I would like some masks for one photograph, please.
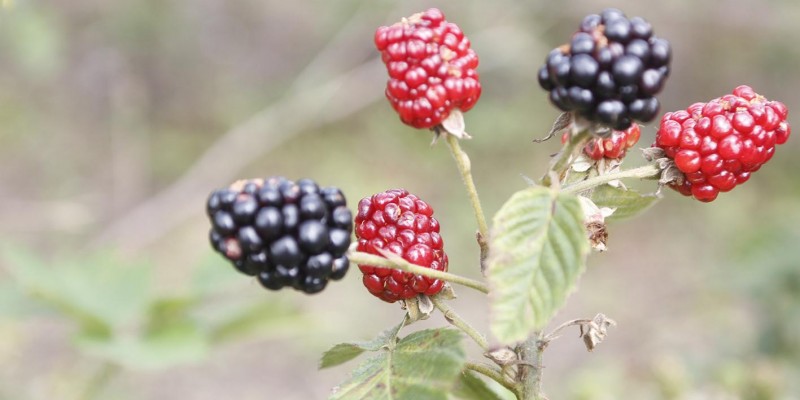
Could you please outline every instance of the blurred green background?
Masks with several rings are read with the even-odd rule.
[[[176,0],[42,2],[19,0],[0,10],[0,311],[0,399],[323,399],[354,365],[318,372],[315,366],[322,351],[338,342],[370,338],[402,318],[402,310],[366,294],[357,269],[321,294],[309,297],[293,291],[267,292],[232,269],[207,246],[206,193],[242,177],[284,175],[342,187],[353,207],[361,197],[393,187],[406,187],[432,204],[441,223],[452,272],[478,278],[475,224],[459,176],[443,143],[430,146],[430,134],[403,126],[383,98],[385,72],[371,43],[375,28],[431,6],[439,7],[468,34],[481,60],[482,99],[465,117],[473,140],[465,142],[486,213],[491,216],[511,193],[525,186],[522,175],[539,177],[558,144],[530,142],[546,133],[557,114],[536,83],[535,72],[550,49],[566,41],[584,15],[612,5],[649,20],[674,46],[673,73],[661,97],[664,112],[725,94],[739,84],[749,84],[765,96],[787,103],[791,122],[800,108],[799,2],[791,0],[747,1],[456,1],[334,1]],[[639,218],[612,226],[608,253],[591,256],[589,269],[555,323],[603,312],[620,324],[592,355],[570,334],[553,343],[546,352],[545,388],[551,399],[798,399],[800,391],[800,158],[800,140],[795,137],[779,149],[771,162],[744,185],[706,205],[667,191],[662,201]],[[463,288],[453,306],[484,332],[488,320],[485,300]],[[647,147],[656,134],[652,124],[643,129],[641,145]],[[418,325],[444,325],[439,317]],[[642,163],[634,152],[629,163]]]

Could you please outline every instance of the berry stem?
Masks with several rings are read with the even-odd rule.
[[[495,368],[485,364],[472,362],[468,362],[463,365],[465,369],[474,371],[483,375],[495,381],[509,390],[516,395],[517,398],[521,398],[521,394],[518,387],[513,383],[506,379],[501,371]]]
[[[484,263],[488,253],[488,239],[489,235],[486,221],[478,195],[471,173],[471,164],[468,156],[460,147],[459,141],[457,137],[451,134],[445,134],[448,145],[452,155],[455,160],[463,181],[466,187],[469,197],[478,225],[478,233],[477,237],[480,248],[481,271],[485,270]]]
[[[347,254],[350,261],[356,264],[397,269],[415,274],[442,280],[471,288],[479,291],[488,295],[489,290],[488,286],[482,282],[450,273],[436,270],[412,264],[398,256],[390,259],[368,253],[352,251]]]
[[[430,297],[435,307],[441,311],[444,317],[449,323],[463,331],[473,339],[484,351],[488,350],[488,344],[484,336],[465,321],[452,309],[436,295]]]
[[[544,186],[549,186],[554,182],[551,182],[550,173],[551,171],[556,173],[556,176],[561,177],[569,166],[570,162],[581,150],[585,144],[592,136],[586,128],[578,133],[570,136],[570,139],[554,157],[551,161],[550,167],[547,173],[543,176],[541,181]]]
[[[630,178],[638,178],[642,179],[658,177],[662,170],[655,164],[649,164],[641,167],[597,176],[572,184],[564,186],[561,191],[565,193],[577,194],[582,192],[610,182],[616,180]]]
[[[520,373],[518,379],[522,386],[522,394],[518,396],[520,400],[541,400],[546,399],[542,391],[543,353],[547,343],[542,336],[542,332],[534,332],[528,339],[517,347],[517,351],[522,362],[520,364]]]

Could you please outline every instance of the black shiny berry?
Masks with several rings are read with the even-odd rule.
[[[343,229],[335,228],[329,230],[329,248],[332,254],[337,257],[341,256],[345,254],[349,246],[350,242],[350,232]]]
[[[570,44],[570,51],[572,55],[579,54],[588,54],[592,53],[595,49],[595,42],[593,37],[589,33],[583,32],[577,32],[573,37]]]
[[[338,280],[342,279],[345,275],[349,268],[349,259],[344,256],[338,258],[333,261],[332,270],[330,276],[331,279]]]
[[[631,27],[631,33],[632,37],[645,40],[649,39],[652,35],[652,26],[647,21],[640,17],[634,17],[630,19]]]
[[[306,263],[306,274],[310,276],[326,278],[332,273],[333,262],[334,260],[330,253],[324,252],[310,257]]]
[[[259,201],[260,205],[264,206],[268,206],[281,207],[283,204],[283,200],[279,190],[276,187],[264,185],[259,191],[257,196]]]
[[[256,216],[254,224],[255,228],[261,237],[268,241],[276,239],[281,235],[283,228],[283,219],[282,212],[274,207],[264,207],[259,210]]]
[[[334,209],[331,216],[330,223],[332,227],[343,229],[347,231],[351,231],[353,227],[353,222],[352,215],[349,209],[344,206],[339,206]]]
[[[212,216],[215,212],[219,210],[221,206],[220,195],[220,191],[219,190],[212,192],[207,201],[206,212],[208,216]]]
[[[298,244],[296,239],[292,236],[286,235],[271,243],[269,249],[269,257],[274,265],[281,265],[285,267],[290,268],[297,266],[303,260],[303,255]]]
[[[629,21],[625,18],[617,18],[610,21],[606,23],[605,36],[610,40],[615,41],[621,43],[627,43],[631,38],[631,26]]]
[[[572,57],[571,61],[570,76],[571,83],[583,88],[590,88],[596,80],[599,70],[599,64],[593,57],[587,54],[579,54]]]
[[[602,11],[600,15],[602,18],[602,22],[606,24],[610,22],[615,19],[621,18],[625,18],[625,14],[621,10],[614,8],[607,8]]]
[[[573,34],[569,42],[552,50],[546,57],[544,65],[538,69],[537,78],[540,86],[548,92],[551,103],[562,111],[573,112],[581,118],[620,130],[627,129],[634,120],[644,122],[652,121],[658,113],[658,101],[653,97],[661,91],[670,72],[671,49],[668,41],[654,36],[652,26],[640,17],[628,18],[619,9],[609,8],[598,14],[587,15],[581,22],[577,33]],[[599,135],[604,130],[598,127],[595,133]]]
[[[249,253],[255,253],[261,251],[263,247],[263,241],[256,231],[252,226],[248,225],[241,228],[238,233],[237,237],[242,248],[244,250]]]
[[[327,207],[322,198],[317,193],[310,193],[303,196],[299,203],[299,211],[301,219],[321,219],[326,215]]]
[[[637,83],[642,74],[644,69],[644,65],[641,59],[633,55],[626,54],[619,58],[614,64],[612,71],[613,76],[616,82],[621,85],[625,85]]]
[[[236,228],[236,224],[232,216],[229,212],[223,211],[218,211],[213,215],[212,219],[212,223],[215,230],[222,235],[225,236],[235,232]]]
[[[606,100],[599,104],[596,110],[597,116],[600,121],[612,127],[618,123],[621,118],[625,117],[626,109],[625,104],[617,100]]]
[[[327,187],[320,190],[322,196],[328,207],[333,208],[346,205],[346,200],[344,196],[341,191],[337,188],[333,187]]]
[[[281,209],[283,221],[283,226],[285,231],[294,231],[296,230],[300,220],[300,214],[297,205],[293,204],[286,204]]]
[[[322,222],[314,220],[308,220],[300,224],[298,231],[298,242],[304,253],[309,254],[317,254],[324,250],[329,245],[329,230]]]
[[[251,194],[243,194],[238,196],[232,207],[232,213],[235,220],[238,224],[248,224],[255,216],[255,214],[258,209],[258,202]]]
[[[277,290],[289,286],[306,293],[317,293],[325,288],[329,279],[342,279],[350,264],[346,254],[350,244],[353,225],[352,214],[347,208],[344,196],[338,188],[330,187],[320,188],[313,180],[305,179],[294,182],[282,177],[273,177],[266,179],[255,179],[236,182],[228,188],[213,191],[207,199],[206,208],[212,227],[209,233],[209,241],[213,249],[227,258],[240,273],[256,277],[262,286],[271,290]]]

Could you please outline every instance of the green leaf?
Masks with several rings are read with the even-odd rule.
[[[39,302],[32,301],[14,281],[8,280],[4,281],[0,281],[0,320],[5,319],[17,320],[27,317],[45,314],[51,311],[44,305]]]
[[[27,293],[71,318],[80,324],[84,332],[107,337],[114,328],[128,324],[136,318],[144,314],[152,298],[150,283],[151,266],[132,263],[104,254],[96,254],[86,258],[53,257],[53,264],[47,263],[27,249],[6,245],[3,249],[2,257],[10,274]]]
[[[365,351],[378,351],[383,347],[389,345],[396,337],[398,332],[404,326],[405,320],[399,324],[382,332],[378,337],[370,341],[342,343],[336,345],[324,353],[320,361],[319,369],[322,369],[342,364],[353,359]]]
[[[207,312],[200,314],[210,333],[211,340],[216,344],[230,342],[252,335],[283,334],[292,336],[312,327],[305,315],[292,305],[288,303],[279,301],[263,301],[255,304],[236,302],[232,304],[218,305],[210,316]]]
[[[614,213],[605,220],[620,220],[634,216],[644,211],[653,205],[659,198],[654,195],[645,195],[633,190],[626,190],[608,185],[602,185],[594,189],[591,196],[591,200],[600,208],[604,207],[616,209]]]
[[[583,213],[578,199],[574,195],[560,194],[544,187],[533,187],[515,193],[502,207],[494,217],[487,271],[491,290],[490,295],[491,331],[503,343],[508,344],[524,340],[534,331],[543,328],[565,301],[585,268],[585,260],[590,248],[583,223]]]
[[[442,328],[425,330],[412,333],[393,345],[389,344],[388,349],[364,362],[354,371],[349,379],[333,390],[330,400],[345,399],[349,400],[366,399],[383,400],[412,399],[446,400],[448,395],[462,368],[465,356],[461,343],[462,336],[458,330]]]
[[[466,400],[495,400],[516,399],[512,393],[495,382],[491,380],[503,393],[508,395],[502,395],[489,386],[490,383],[480,378],[480,375],[472,371],[464,371],[457,382],[451,394],[455,398]]]
[[[193,306],[197,304],[197,300],[190,297],[168,297],[154,300],[149,307],[141,330],[121,333],[110,338],[100,338],[83,335],[77,336],[77,344],[84,351],[92,355],[132,369],[156,370],[178,365],[202,361],[210,351],[211,339],[206,329],[190,315]]]
[[[198,300],[191,297],[170,297],[157,299],[151,303],[148,312],[146,325],[144,331],[149,333],[156,332],[166,326],[173,324],[177,321],[183,321],[190,320],[189,313],[192,307],[197,304]]]
[[[107,340],[83,336],[77,337],[77,344],[81,350],[96,357],[104,359],[131,369],[156,370],[183,364],[198,362],[204,359],[210,351],[210,341],[206,334],[194,324],[188,321],[182,321],[163,327],[157,331],[146,335],[116,336]]]

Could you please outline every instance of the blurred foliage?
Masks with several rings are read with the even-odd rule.
[[[284,324],[291,329],[301,329],[305,323],[301,314],[288,303],[265,303],[247,304],[237,301],[232,304],[223,304],[213,301],[225,287],[223,283],[233,275],[210,262],[195,271],[194,284],[184,293],[158,293],[153,286],[153,266],[145,262],[130,262],[113,255],[103,254],[74,258],[57,257],[57,266],[42,260],[27,249],[6,245],[1,257],[16,285],[26,292],[32,300],[47,306],[77,325],[74,340],[80,350],[114,364],[136,369],[159,369],[178,364],[203,360],[214,345],[241,339],[265,326],[272,328]]]
[[[0,398],[28,400],[76,398],[100,363],[126,366],[103,399],[206,398],[263,399],[265,391],[279,399],[323,398],[344,372],[314,372],[319,352],[337,342],[370,338],[402,317],[397,307],[365,299],[357,272],[313,298],[291,293],[271,294],[238,275],[208,250],[201,195],[172,205],[167,216],[193,210],[187,218],[158,231],[160,220],[149,214],[121,240],[109,239],[105,230],[146,201],[157,198],[200,160],[206,150],[225,142],[226,132],[265,108],[282,104],[291,93],[313,93],[331,79],[376,56],[371,41],[374,28],[432,5],[429,1],[336,1],[177,0],[40,2],[17,0],[0,11],[0,234],[3,243],[0,268]],[[556,317],[560,321],[601,311],[621,323],[590,357],[578,342],[554,342],[546,355],[545,388],[553,399],[798,399],[800,377],[798,263],[800,141],[795,136],[747,184],[706,206],[671,193],[641,216],[612,226],[608,253],[591,257],[579,290]],[[326,112],[346,100],[338,96],[307,112],[280,116],[288,120],[324,120],[324,124],[290,134],[238,169],[237,177],[283,174],[341,186],[353,205],[359,198],[392,187],[407,187],[436,207],[453,272],[478,278],[471,213],[451,158],[440,144],[429,148],[430,136],[402,126],[382,98],[381,79],[367,92],[355,84],[372,81],[366,76],[345,83],[341,96],[364,96],[366,105],[335,117]],[[538,89],[534,72],[549,49],[563,43],[583,15],[602,7],[593,1],[470,2],[443,0],[435,4],[466,31],[481,59],[482,99],[465,117],[473,140],[465,144],[487,216],[492,216],[512,193],[526,186],[520,175],[538,177],[557,143],[531,144],[531,139],[544,136],[557,114]],[[629,0],[604,3],[647,18],[674,46],[674,70],[661,98],[664,111],[718,96],[743,82],[789,106],[791,123],[800,106],[798,2],[789,0],[702,2],[683,0],[654,3]],[[486,310],[482,299],[463,292],[454,307],[486,332]],[[199,193],[227,184],[232,177],[209,170],[206,181],[194,182]],[[645,126],[640,145],[646,148],[655,136],[653,126]],[[259,127],[259,137],[278,137],[274,127]],[[131,242],[146,233],[154,238],[143,245]],[[641,184],[641,193],[652,193],[652,186]]]
[[[291,334],[311,325],[296,307],[284,301],[247,303],[232,297],[219,299],[220,295],[231,288],[229,284],[236,275],[220,267],[217,262],[205,262],[195,270],[188,288],[180,292],[163,292],[155,289],[153,264],[147,262],[127,260],[112,254],[102,253],[85,256],[56,256],[46,259],[25,248],[6,244],[0,259],[16,285],[0,289],[8,301],[1,315],[23,319],[36,317],[50,309],[76,325],[73,342],[78,350],[109,365],[135,370],[162,370],[173,366],[202,362],[210,356],[213,348],[226,343],[238,341],[267,330],[274,334],[282,331]]]

